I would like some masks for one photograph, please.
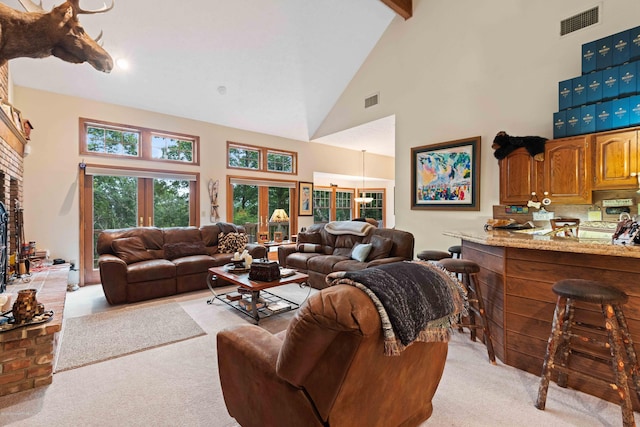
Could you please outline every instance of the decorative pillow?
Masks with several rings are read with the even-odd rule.
[[[206,255],[207,253],[205,245],[203,241],[196,241],[194,242],[189,242],[167,243],[163,245],[164,255],[167,260],[172,260],[183,257],[194,255]]]
[[[297,250],[298,252],[311,253],[322,253],[323,249],[322,245],[317,244],[305,243],[301,243],[297,245]]]
[[[233,232],[225,234],[221,232],[218,237],[218,249],[219,253],[229,253],[242,252],[245,248],[248,242],[248,236],[243,233],[237,233]]]
[[[362,262],[365,261],[372,247],[372,243],[365,244],[361,243],[357,243],[353,246],[350,257],[355,260]]]
[[[141,238],[136,236],[132,237],[114,239],[112,242],[112,248],[115,254],[127,264],[130,264],[142,261],[154,259],[154,256],[149,252],[147,250]]]
[[[388,257],[393,247],[393,240],[388,238],[382,237],[377,235],[373,235],[370,240],[372,247],[371,251],[366,259],[369,261],[386,258]]]

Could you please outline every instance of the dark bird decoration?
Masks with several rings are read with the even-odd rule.
[[[498,160],[505,158],[508,154],[523,146],[536,161],[544,161],[544,148],[547,138],[536,136],[524,136],[526,137],[509,136],[505,131],[500,131],[493,140],[492,148],[494,149],[494,155]]]

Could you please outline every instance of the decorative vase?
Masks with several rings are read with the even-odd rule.
[[[32,320],[35,316],[39,314],[39,311],[43,311],[43,306],[36,301],[36,289],[27,289],[18,291],[17,297],[13,305],[13,316],[15,320],[15,324],[23,324]]]

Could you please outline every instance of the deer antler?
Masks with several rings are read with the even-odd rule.
[[[37,4],[29,0],[19,0],[19,1],[26,11],[31,12],[45,12],[45,11],[42,6],[42,2],[41,0],[39,4]]]
[[[92,11],[85,10],[81,8],[80,9],[79,2],[81,0],[68,0],[72,5],[76,14],[94,14],[107,12],[113,8],[116,0],[112,0],[112,4],[108,7],[105,3],[102,8]]]

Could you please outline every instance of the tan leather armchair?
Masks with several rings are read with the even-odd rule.
[[[257,326],[243,325],[223,330],[217,334],[218,363],[222,389],[229,414],[243,426],[415,426],[429,418],[432,412],[432,400],[442,375],[448,350],[448,343],[414,343],[398,356],[384,356],[380,318],[370,298],[357,288],[346,285],[338,285],[323,290],[311,296],[295,315],[287,330],[275,335]]]

